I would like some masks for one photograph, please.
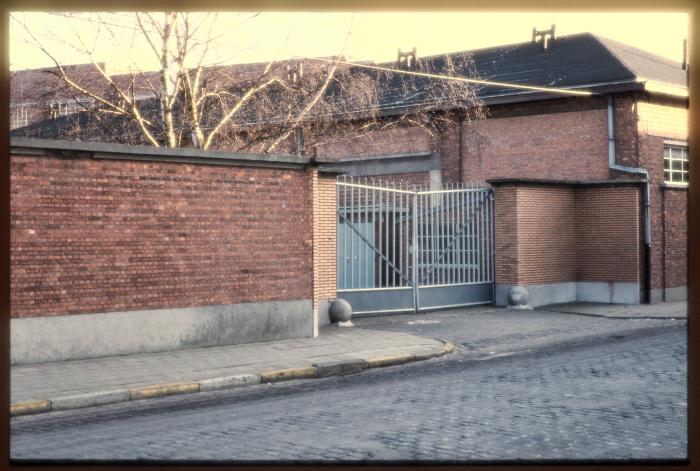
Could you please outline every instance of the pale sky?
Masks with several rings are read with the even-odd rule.
[[[683,38],[688,38],[688,18],[686,13],[672,12],[593,13],[501,12],[495,13],[455,11],[435,13],[411,12],[288,13],[264,12],[251,19],[251,13],[221,13],[217,18],[215,48],[210,54],[210,63],[234,63],[261,62],[292,57],[329,56],[342,53],[351,60],[370,60],[383,61],[396,59],[397,49],[409,50],[416,46],[418,56],[474,49],[530,41],[533,26],[545,30],[555,23],[557,36],[590,32],[641,48],[676,61],[681,62]],[[97,30],[97,14],[71,14],[78,17],[69,20],[62,14],[13,12],[13,16],[25,22],[48,49],[65,64],[89,62],[87,58],[72,51],[70,44],[77,44],[77,34],[88,44],[95,44],[94,54],[97,60],[107,62],[108,72],[122,72],[128,69],[130,63],[141,70],[156,70],[155,56],[142,38],[134,34],[135,20],[130,13],[100,14],[108,27]],[[52,66],[52,62],[41,52],[23,42],[24,32],[17,22],[10,19],[10,66],[12,70]]]

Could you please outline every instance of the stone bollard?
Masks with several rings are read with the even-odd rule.
[[[340,327],[352,326],[353,325],[351,321],[352,313],[352,308],[350,304],[346,301],[342,299],[335,299],[330,303],[329,310],[329,314],[331,322],[335,323],[337,322]]]
[[[534,309],[528,305],[529,297],[529,293],[525,287],[519,286],[515,286],[510,288],[508,296],[508,308],[513,309]]]

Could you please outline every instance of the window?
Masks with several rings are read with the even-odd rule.
[[[667,145],[664,146],[664,180],[668,183],[688,183],[689,171],[689,160],[687,147],[678,145]]]
[[[50,116],[54,119],[60,116],[66,116],[77,113],[86,109],[95,101],[91,98],[78,98],[63,102],[55,102],[50,104],[49,109]]]
[[[21,127],[27,126],[29,124],[28,117],[28,112],[27,107],[21,106],[11,110],[11,129],[15,129]]]

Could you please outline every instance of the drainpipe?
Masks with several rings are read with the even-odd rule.
[[[649,173],[647,169],[640,167],[630,167],[616,164],[616,151],[614,127],[614,112],[612,95],[608,95],[608,103],[607,107],[608,115],[608,147],[609,169],[623,172],[643,175],[645,184],[644,189],[643,201],[644,209],[644,217],[645,269],[645,303],[651,303],[651,269],[650,264],[651,260],[651,225],[650,202],[650,182]]]

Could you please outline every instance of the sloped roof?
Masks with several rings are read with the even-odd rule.
[[[644,80],[686,89],[686,71],[682,69],[680,64],[640,49],[588,33],[558,37],[550,42],[547,50],[543,52],[540,43],[526,42],[516,44],[418,58],[418,63],[438,74],[445,69],[446,55],[457,64],[470,57],[473,61],[473,70],[456,70],[458,74],[465,77],[533,86],[611,91],[642,89]],[[496,85],[481,85],[476,85],[477,95],[488,103],[497,97],[503,101],[509,98],[542,97],[542,93]],[[419,94],[409,97],[400,95],[400,74],[395,74],[392,85],[383,96],[382,104],[386,106],[418,104],[423,97]],[[426,88],[432,78],[418,78]],[[383,66],[392,67],[395,63],[384,63]]]
[[[77,93],[69,87],[57,77],[55,66],[46,68],[21,70],[10,72],[10,103],[14,104],[30,102],[37,102],[43,99],[56,100],[60,101],[70,99]],[[69,75],[77,80],[83,85],[92,88],[102,80],[93,64],[76,64],[74,65],[65,65],[64,68]],[[101,67],[104,67],[104,63],[100,63]]]
[[[635,75],[619,61],[598,41],[590,34],[559,37],[550,42],[547,50],[543,52],[539,43],[528,42],[514,45],[472,51],[475,68],[479,78],[496,81],[547,87],[567,88],[572,87],[582,87],[587,85],[622,81],[634,79]],[[523,91],[496,86],[479,86],[478,93],[483,96],[513,93],[519,93]]]
[[[686,87],[686,71],[682,69],[680,63],[655,55],[643,50],[609,39],[595,35],[591,35],[613,54],[626,68],[631,71],[639,78],[646,78],[662,83]]]
[[[543,51],[540,44],[529,41],[521,43],[417,58],[419,70],[427,70],[436,74],[446,74],[448,59],[453,63],[455,74],[472,78],[541,87],[580,89],[604,93],[641,90],[682,95],[687,92],[687,71],[682,69],[680,64],[640,49],[589,33],[582,33],[559,37],[550,41],[547,50]],[[425,77],[412,77],[409,81],[406,74],[371,70],[351,65],[347,70],[349,74],[360,73],[379,78],[383,73],[378,97],[381,113],[390,114],[430,103],[434,98],[430,91],[442,80]],[[475,85],[476,95],[488,104],[536,100],[561,96],[550,92],[524,90],[500,85]],[[208,79],[239,84],[259,74],[267,64],[259,63],[208,67],[204,75]],[[13,83],[11,100],[26,99],[27,95],[17,96],[25,91]],[[145,95],[149,95],[145,77],[136,76],[137,86]],[[330,87],[328,94],[336,94],[344,87],[336,81]],[[29,76],[24,83],[40,83],[31,71],[22,71]],[[305,62],[306,66],[319,69],[324,62]],[[396,64],[391,62],[372,64],[394,69]],[[129,79],[126,75],[114,76],[117,81]],[[12,81],[19,79],[19,74],[12,73]],[[147,73],[154,83],[158,81],[151,73]],[[277,64],[283,68],[287,62]],[[652,84],[665,86],[652,88]]]

